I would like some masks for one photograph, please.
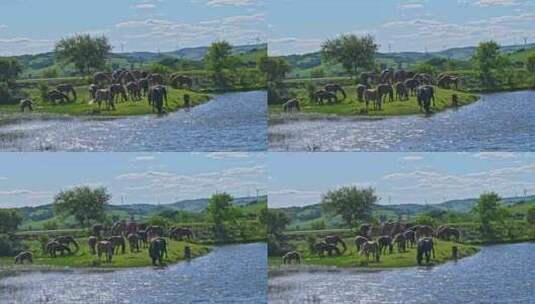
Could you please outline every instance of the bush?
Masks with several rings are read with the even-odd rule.
[[[58,229],[58,225],[56,221],[52,220],[50,220],[43,223],[43,229],[46,230],[56,230]]]
[[[420,225],[428,225],[432,227],[436,226],[436,220],[431,217],[427,215],[419,215],[416,219],[416,223]]]
[[[46,69],[43,73],[43,78],[57,78],[58,76],[58,71],[54,68],[48,68],[50,69]]]
[[[40,93],[41,100],[44,102],[47,100],[47,95],[49,90],[48,83],[45,81],[39,81],[38,84],[38,89]]]
[[[0,235],[0,256],[14,256],[25,249],[25,248],[21,242],[17,240],[11,240],[7,235],[3,234],[4,235]]]
[[[313,235],[308,235],[306,241],[307,239],[307,244],[310,252],[313,253],[314,251],[314,246],[316,243],[316,237]]]
[[[7,84],[8,83],[0,82],[0,104],[6,104],[11,102],[11,96],[9,88]]]

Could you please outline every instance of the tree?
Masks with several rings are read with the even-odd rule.
[[[529,72],[533,74],[535,74],[535,52],[530,54],[529,54],[527,58],[526,67]]]
[[[493,69],[500,68],[503,64],[504,58],[501,54],[500,50],[500,46],[494,41],[489,41],[487,42],[483,42],[479,44],[473,57],[473,60],[475,64],[475,67],[479,74],[479,76],[483,86],[487,88],[494,87],[496,78],[493,74]]]
[[[354,186],[349,187],[343,187],[336,190],[332,190],[323,195],[321,202],[323,210],[330,214],[336,215],[340,215],[348,227],[354,227],[358,221],[367,221],[371,219],[372,213],[372,208],[378,199],[373,188],[358,188]]]
[[[223,72],[223,70],[230,67],[230,59],[232,47],[227,41],[218,41],[213,43],[209,48],[207,53],[204,58],[207,69],[213,73],[214,79],[217,86],[224,86],[226,82]]]
[[[420,73],[424,73],[432,75],[436,75],[437,73],[437,68],[434,66],[428,63],[425,63],[421,62],[423,63],[418,63],[414,69],[415,72]]]
[[[22,71],[22,67],[18,60],[16,58],[10,57],[0,57],[0,83],[3,82],[9,84],[16,80]]]
[[[105,60],[112,48],[105,36],[93,38],[89,35],[77,35],[73,37],[61,39],[55,46],[55,54],[58,61],[64,64],[72,63],[82,75],[86,75],[93,70],[105,69]]]
[[[18,212],[14,209],[0,209],[0,233],[10,233],[16,231],[18,227],[21,223],[22,222],[22,218]]]
[[[260,222],[267,227],[267,233],[278,237],[282,234],[286,227],[290,223],[290,219],[283,211],[272,209],[268,209],[266,208],[261,211],[259,218]]]
[[[529,224],[534,225],[535,225],[535,206],[532,206],[527,210],[526,219]]]
[[[497,193],[491,192],[482,194],[478,200],[472,210],[477,214],[478,221],[480,225],[480,229],[483,236],[487,238],[495,236],[494,231],[492,226],[492,222],[500,220],[501,210],[500,212],[501,205],[500,203],[501,199]]]
[[[105,207],[110,203],[111,195],[107,193],[107,189],[103,187],[92,189],[86,186],[81,186],[66,191],[62,191],[55,196],[53,204],[55,213],[64,216],[73,215],[82,227],[88,226],[92,220],[97,221],[105,220]]]
[[[378,48],[378,46],[371,35],[367,35],[362,37],[358,37],[355,35],[343,35],[335,39],[330,39],[324,42],[321,47],[322,56],[325,61],[330,62],[340,63],[349,75],[356,76],[359,68],[371,68],[374,64],[374,56]]]
[[[225,226],[225,221],[234,221],[234,209],[231,203],[234,199],[232,196],[226,193],[212,195],[209,200],[209,204],[206,210],[208,215],[210,219],[214,224],[214,230],[216,239],[220,240],[225,239],[229,236]]]
[[[261,72],[265,74],[268,82],[279,82],[284,79],[286,74],[290,72],[291,68],[287,61],[280,57],[270,57],[264,56],[259,58],[257,64],[258,68]]]

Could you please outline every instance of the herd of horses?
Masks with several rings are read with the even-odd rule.
[[[104,257],[106,263],[112,263],[113,255],[126,254],[126,245],[128,242],[131,253],[140,252],[142,248],[148,248],[148,253],[154,266],[158,265],[162,266],[164,257],[167,258],[167,252],[168,242],[166,237],[178,241],[187,239],[188,241],[193,239],[193,232],[190,228],[176,227],[172,227],[166,231],[162,226],[152,225],[141,223],[121,221],[110,226],[102,224],[96,224],[92,226],[91,234],[87,239],[89,253],[98,257],[99,261]],[[43,252],[53,258],[60,256],[70,255],[79,251],[79,244],[73,236],[67,235],[57,237],[48,241],[43,247]],[[15,264],[22,264],[26,261],[33,264],[33,253],[29,251],[24,251],[15,256]]]
[[[166,83],[175,88],[186,88],[191,90],[193,85],[193,78],[175,72],[167,77],[158,73],[149,73],[145,71],[133,70],[119,69],[112,72],[97,72],[93,75],[91,83],[88,88],[89,93],[92,99],[90,103],[97,103],[99,111],[104,102],[107,110],[115,110],[115,104],[121,101],[125,102],[130,100],[134,102],[139,101],[146,97],[154,112],[156,111],[161,115],[164,111],[164,103],[167,107],[167,88]],[[56,103],[68,103],[72,101],[76,101],[77,95],[75,88],[70,84],[60,84],[54,89],[46,93],[46,101]],[[29,99],[23,99],[19,102],[22,113],[27,107],[31,112],[33,109],[33,101]],[[189,97],[186,93],[184,97],[186,105],[189,107]]]
[[[435,231],[430,225],[415,225],[410,227],[406,224],[399,222],[388,222],[382,225],[363,224],[354,239],[356,250],[360,255],[366,258],[367,264],[371,258],[376,262],[380,262],[380,256],[386,254],[393,254],[396,247],[398,253],[406,253],[408,248],[416,247],[416,258],[418,265],[421,265],[424,258],[429,265],[431,257],[435,258],[434,241],[434,237],[446,240],[454,239],[456,242],[460,242],[461,233],[459,229],[445,225],[439,226]],[[312,253],[324,257],[326,252],[329,257],[342,255],[347,249],[347,245],[340,236],[334,235],[328,235],[321,241],[314,244],[311,249]],[[302,257],[300,252],[293,250],[286,253],[283,257],[283,264],[301,263]]]
[[[356,88],[357,101],[366,103],[366,111],[368,111],[370,103],[373,103],[374,110],[381,111],[383,103],[397,101],[405,101],[409,100],[409,96],[416,96],[420,110],[430,114],[432,103],[434,107],[435,97],[435,86],[442,88],[459,88],[460,78],[447,73],[441,74],[436,78],[429,74],[425,73],[416,73],[412,71],[385,69],[381,73],[369,72],[363,72],[360,76],[360,81]],[[313,93],[312,97],[315,103],[322,105],[326,103],[333,104],[345,99],[347,95],[344,89],[339,84],[329,83]],[[283,112],[291,111],[295,110],[300,111],[299,99],[294,98],[283,103]]]

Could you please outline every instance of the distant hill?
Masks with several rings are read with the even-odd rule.
[[[136,218],[146,218],[165,210],[170,210],[196,212],[201,212],[205,210],[209,203],[209,198],[203,198],[201,199],[185,200],[167,204],[136,204],[114,205],[109,205],[107,208],[107,213],[120,218],[129,218],[133,216]],[[27,227],[29,225],[38,226],[44,222],[54,218],[53,208],[52,204],[40,205],[42,206],[15,208],[23,218],[22,228]],[[244,207],[257,201],[257,197],[240,197],[234,199],[233,204]],[[258,201],[267,201],[267,196],[258,196]]]
[[[468,199],[450,200],[442,203],[425,205],[412,203],[406,204],[380,205],[376,205],[373,211],[374,216],[383,215],[390,219],[397,219],[399,215],[407,215],[412,217],[422,213],[443,210],[453,211],[462,213],[466,213],[471,211],[477,200],[477,197]],[[299,226],[302,227],[308,226],[312,223],[319,220],[325,220],[328,225],[335,226],[342,223],[341,219],[336,217],[332,218],[327,218],[322,215],[320,203],[301,207],[296,207],[278,208],[287,214],[292,220],[291,227]],[[535,204],[535,195],[524,197],[511,197],[502,199],[502,203],[513,207],[518,211],[525,211],[530,206]]]

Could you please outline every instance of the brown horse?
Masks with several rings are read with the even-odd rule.
[[[361,248],[361,246],[365,243],[369,241],[369,239],[363,236],[359,235],[360,236],[356,236],[354,241],[358,252],[360,252]]]
[[[317,104],[323,104],[325,99],[329,103],[336,103],[339,101],[335,93],[329,92],[325,90],[319,90],[314,93],[314,99]]]
[[[19,254],[15,256],[14,261],[15,264],[24,264],[24,261],[28,261],[31,265],[33,262],[33,255],[31,252],[27,251],[23,251],[19,253]]]
[[[72,94],[73,96],[73,100],[76,101],[77,97],[76,91],[75,90],[73,86],[69,84],[61,84],[57,86],[56,89],[57,90],[67,95]]]
[[[170,79],[171,81],[171,85],[175,88],[181,88],[185,86],[187,88],[191,90],[191,89],[193,85],[193,80],[191,77],[183,75],[177,74],[176,73],[171,75]]]
[[[79,250],[79,246],[74,237],[70,236],[61,236],[54,239],[54,241],[56,241],[64,245],[69,246],[72,244],[75,248],[74,252],[76,252]]]
[[[395,243],[396,244],[398,249],[398,253],[401,253],[406,251],[406,238],[405,238],[403,233],[399,233],[394,236],[393,243]]]
[[[296,262],[294,263],[299,264],[301,263],[301,255],[299,252],[295,251],[290,251],[284,255],[282,259],[284,265],[285,264],[292,264],[292,262]]]
[[[381,101],[379,97],[378,93],[376,89],[366,89],[364,93],[364,97],[366,105],[366,111],[368,111],[369,103],[372,102],[373,102],[374,106],[374,110],[378,110],[380,111],[382,107],[381,106]]]
[[[437,233],[437,237],[442,239],[449,240],[452,236],[456,242],[459,242],[461,236],[461,232],[458,229],[450,227],[442,227],[444,228],[438,230]]]
[[[22,99],[20,102],[20,106],[21,112],[25,112],[25,109],[28,108],[31,113],[33,110],[33,101],[29,99]]]
[[[340,85],[336,84],[328,84],[324,86],[324,90],[328,92],[330,92],[336,95],[339,91],[343,96],[342,100],[345,100],[347,96],[345,91],[344,90]]]
[[[397,82],[395,86],[396,94],[396,99],[400,101],[408,100],[409,98],[407,89],[404,83],[402,82]]]
[[[340,252],[339,248],[334,245],[330,244],[325,243],[327,242],[321,241],[323,242],[316,243],[313,247],[314,251],[320,256],[324,256],[325,252],[327,252],[328,256],[332,256],[333,252],[337,255],[341,255],[341,250]]]
[[[433,228],[427,225],[415,225],[417,226],[413,226],[412,229],[415,233],[415,238],[418,239],[419,239],[424,236],[431,237],[434,235],[434,231]]]
[[[98,240],[96,236],[90,236],[88,239],[88,246],[90,250],[90,254],[95,255],[96,253],[96,245],[98,241]]]
[[[386,102],[386,98],[388,97],[388,101],[391,102],[395,101],[394,100],[394,90],[391,84],[383,84],[385,83],[381,84],[377,87],[378,97],[381,101],[382,102]]]
[[[416,242],[415,232],[413,230],[409,229],[404,232],[403,233],[403,234],[405,238],[407,243],[411,248],[415,246]]]
[[[362,256],[366,256],[366,261],[369,262],[369,258],[371,254],[377,263],[378,262],[380,261],[380,251],[378,243],[374,241],[368,241],[364,243],[363,242],[362,247],[360,254]]]
[[[357,98],[359,102],[363,102],[364,100],[364,93],[368,87],[368,86],[362,84],[358,84],[356,88],[357,96]]]
[[[385,235],[378,238],[377,241],[381,253],[386,253],[388,252],[389,254],[393,253],[393,248],[392,239],[393,238],[388,235]]]
[[[127,238],[129,243],[131,253],[135,251],[138,252],[140,251],[139,246],[139,240],[140,242],[138,235],[134,233],[130,233],[132,234],[128,234]]]
[[[68,95],[64,94],[64,93],[57,90],[53,90],[49,92],[48,92],[46,96],[47,101],[56,103],[56,101],[59,101],[59,103],[69,103],[70,101]]]
[[[121,84],[112,84],[109,86],[110,94],[111,92],[111,97],[114,102],[118,102],[119,100],[119,96],[121,97],[123,102],[129,101],[128,100],[127,93],[125,87]]]
[[[339,236],[335,235],[329,235],[324,238],[324,241],[328,244],[335,245],[333,246],[338,246],[339,242],[342,245],[343,249],[342,253],[343,251],[344,253],[347,249],[345,242]]]
[[[113,244],[109,241],[101,241],[97,243],[97,254],[100,261],[102,255],[104,254],[106,259],[106,262],[111,263],[114,253],[114,248]]]
[[[126,248],[126,243],[125,238],[121,235],[117,235],[119,236],[113,236],[108,239],[109,243],[110,241],[112,245],[116,255],[117,254],[118,254],[120,248],[122,254],[125,254]]]
[[[425,255],[426,263],[429,264],[431,255],[432,253],[432,257],[435,258],[435,253],[433,239],[430,237],[425,237],[418,240],[417,249],[417,259],[418,265],[421,265],[424,257]]]

